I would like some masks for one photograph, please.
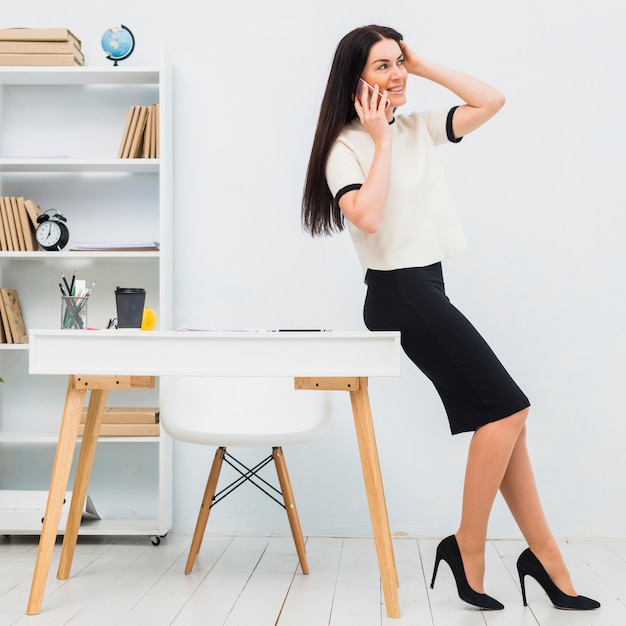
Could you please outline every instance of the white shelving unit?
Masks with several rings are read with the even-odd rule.
[[[163,50],[158,67],[0,67],[0,195],[29,197],[45,210],[53,208],[65,215],[70,232],[70,244],[61,252],[0,252],[0,286],[17,289],[27,328],[58,328],[60,323],[60,274],[70,276],[76,270],[78,278],[97,283],[88,305],[88,326],[104,328],[115,315],[115,286],[146,288],[146,304],[158,312],[158,330],[171,330],[172,318],[172,108],[171,75]],[[166,534],[172,525],[172,442],[163,431],[159,437],[102,437],[97,451],[89,494],[102,520],[83,523],[80,534],[140,534],[158,538]],[[0,417],[0,491],[36,491],[48,488],[67,384],[63,377],[28,375],[28,344],[0,344]],[[160,103],[160,157],[156,159],[116,159],[130,106]],[[74,241],[130,243],[160,241],[160,251],[130,252],[102,251],[95,252],[69,251]],[[108,406],[159,406],[158,380],[155,390],[110,391]],[[32,528],[12,528],[0,509],[0,534],[33,534]]]

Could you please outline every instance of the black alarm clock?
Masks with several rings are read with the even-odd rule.
[[[49,251],[60,251],[66,246],[69,240],[69,231],[66,223],[66,219],[61,213],[54,209],[50,209],[41,214],[37,219],[38,225],[35,232],[36,240],[42,249]]]

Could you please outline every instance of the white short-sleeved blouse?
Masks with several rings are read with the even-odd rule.
[[[373,234],[364,233],[348,221],[348,227],[364,273],[367,269],[388,270],[431,265],[463,250],[467,243],[453,200],[446,184],[443,169],[435,149],[437,145],[448,142],[459,142],[454,138],[451,121],[454,109],[420,112],[396,116],[392,124],[393,138],[391,179],[387,205],[377,232]],[[343,130],[330,151],[326,169],[327,182],[336,202],[346,192],[360,187],[366,178],[373,158],[374,144],[369,134],[356,117]]]

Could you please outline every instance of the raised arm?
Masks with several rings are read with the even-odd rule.
[[[400,45],[404,56],[404,63],[407,70],[410,74],[432,81],[450,90],[466,103],[456,110],[453,117],[453,130],[456,138],[460,138],[474,131],[496,114],[503,107],[505,100],[504,95],[493,87],[473,77],[458,71],[435,64],[416,55],[403,41]]]
[[[375,147],[374,154],[370,169],[365,181],[359,190],[351,191],[345,194],[340,200],[339,205],[344,215],[360,230],[367,233],[375,233],[380,223],[387,201],[391,171],[392,132],[385,114],[384,102],[386,97],[376,106],[379,89],[377,85],[370,101],[365,101],[361,104],[357,98],[355,102],[355,108],[360,119],[372,138]]]

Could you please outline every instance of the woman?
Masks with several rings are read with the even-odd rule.
[[[490,119],[504,105],[504,97],[496,89],[472,77],[435,64],[416,55],[395,29],[372,25],[352,30],[338,44],[323,100],[307,172],[302,208],[303,227],[313,236],[328,235],[348,227],[368,284],[363,316],[369,330],[400,330],[403,350],[434,384],[445,406],[452,434],[474,431],[468,454],[460,526],[456,532],[438,545],[431,588],[441,559],[450,565],[461,600],[483,609],[502,609],[504,605],[483,592],[484,558],[488,519],[497,491],[501,492],[529,546],[516,562],[525,605],[525,576],[530,575],[540,583],[556,607],[581,610],[599,608],[599,603],[576,593],[561,554],[542,511],[526,446],[526,421],[530,403],[479,334],[446,297],[440,261],[460,251],[467,245],[434,148],[440,143],[456,143]],[[410,74],[435,82],[455,94],[464,103],[448,110],[396,115],[396,109],[406,103],[406,83]],[[359,78],[373,87],[368,92]]]

